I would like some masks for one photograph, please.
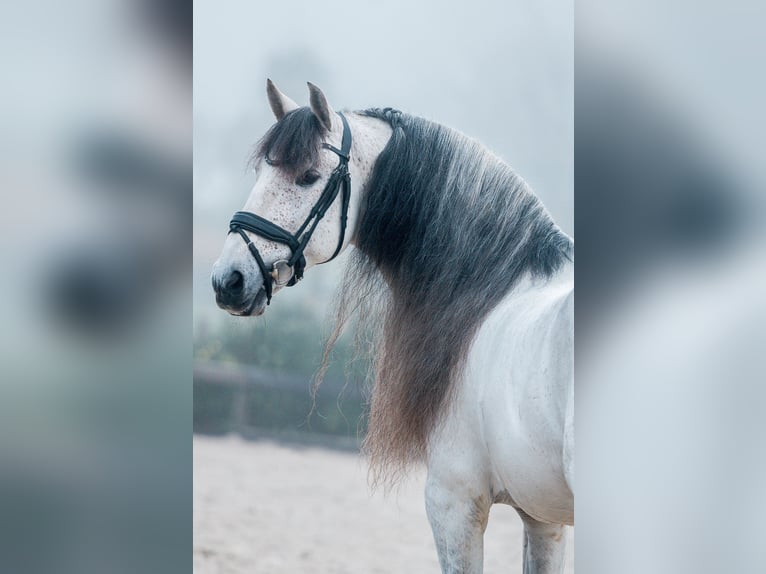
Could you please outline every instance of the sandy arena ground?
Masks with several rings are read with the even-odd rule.
[[[247,442],[237,437],[214,438],[194,435],[194,573],[199,574],[343,574],[439,573],[439,568],[423,503],[424,472],[417,473],[395,493],[384,496],[382,492],[371,493],[366,481],[366,466],[357,454],[312,447],[294,447],[266,441]],[[485,574],[521,573],[522,525],[513,508],[494,505],[485,537]],[[573,530],[569,529],[567,573],[573,573]]]

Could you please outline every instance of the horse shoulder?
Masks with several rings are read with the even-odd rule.
[[[566,271],[551,281],[526,280],[491,313],[478,333],[469,357],[465,385],[478,399],[483,436],[493,468],[493,491],[508,491],[513,500],[531,516],[550,521],[571,522],[573,513],[570,480],[573,414],[570,399],[573,387],[572,347],[573,289],[571,274]]]

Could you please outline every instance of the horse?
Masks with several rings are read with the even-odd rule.
[[[243,210],[233,216],[221,255],[211,273],[218,306],[237,316],[259,316],[281,289],[298,283],[307,269],[326,262],[353,246],[341,285],[335,329],[328,343],[329,349],[352,317],[359,316],[373,355],[367,434],[363,442],[374,481],[392,485],[415,463],[426,462],[425,506],[443,573],[481,573],[483,568],[483,536],[493,503],[513,506],[524,522],[523,571],[527,574],[559,573],[564,568],[565,528],[574,524],[573,299],[574,245],[520,176],[482,144],[446,126],[390,108],[335,112],[320,89],[309,82],[309,106],[300,107],[267,79],[267,97],[276,121],[257,144],[252,160],[257,179]]]

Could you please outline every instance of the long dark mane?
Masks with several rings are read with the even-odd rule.
[[[551,277],[573,254],[573,242],[556,226],[545,207],[511,168],[476,141],[436,123],[388,108],[365,110],[362,114],[389,123],[394,133],[376,161],[371,178],[363,192],[362,211],[356,234],[356,248],[347,267],[341,291],[336,328],[328,343],[329,350],[351,317],[362,317],[358,330],[361,341],[372,356],[370,409],[365,448],[370,457],[374,481],[393,482],[409,464],[427,455],[428,437],[451,402],[470,344],[486,316],[523,276]]]
[[[412,463],[427,455],[428,437],[451,402],[470,344],[486,316],[513,288],[522,276],[551,277],[573,254],[573,242],[558,228],[542,204],[512,169],[478,142],[436,123],[388,108],[365,110],[362,115],[388,122],[393,134],[378,158],[363,192],[361,215],[355,235],[357,249],[352,253],[341,287],[335,328],[328,341],[324,364],[315,382],[319,385],[331,349],[350,319],[358,316],[357,337],[359,348],[371,358],[369,418],[364,450],[370,455],[373,480],[391,483]],[[308,107],[289,112],[266,133],[256,148],[254,159],[264,157],[288,170],[313,163],[326,133]]]

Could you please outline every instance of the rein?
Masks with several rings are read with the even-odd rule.
[[[340,157],[338,166],[334,169],[323,191],[306,219],[296,232],[292,233],[264,218],[251,212],[239,211],[234,214],[229,225],[229,233],[237,232],[243,239],[261,271],[268,305],[271,300],[274,282],[280,286],[293,286],[302,278],[306,263],[304,251],[317,226],[340,192],[341,198],[341,229],[338,243],[334,253],[325,263],[335,258],[339,253],[343,245],[347,223],[350,194],[350,175],[348,167],[352,137],[348,123],[343,113],[339,113],[343,124],[343,132],[341,150],[327,143],[323,143],[322,147],[331,151]],[[246,230],[271,241],[287,245],[292,253],[290,259],[275,261],[269,270],[256,246],[251,242]]]

